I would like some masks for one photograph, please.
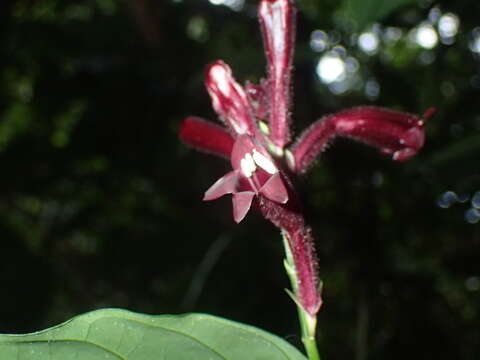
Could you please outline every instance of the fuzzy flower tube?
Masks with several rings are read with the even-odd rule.
[[[223,127],[197,117],[187,117],[180,127],[180,138],[187,144],[206,152],[230,159],[232,170],[216,181],[205,193],[204,200],[212,200],[231,193],[234,219],[237,223],[242,221],[251,208],[255,208],[283,233],[287,255],[285,265],[292,284],[293,292],[292,297],[298,306],[304,343],[310,359],[319,359],[315,343],[316,316],[322,304],[317,257],[315,251],[311,228],[306,224],[300,202],[291,180],[292,176],[305,173],[329,143],[337,136],[347,137],[375,147],[396,161],[406,161],[415,155],[424,145],[424,122],[435,112],[431,108],[422,116],[369,106],[345,110],[320,118],[292,142],[290,126],[292,96],[291,91],[292,63],[295,39],[295,18],[296,8],[293,0],[259,0],[259,17],[267,62],[267,77],[258,84],[246,83],[244,87],[236,81],[229,66],[220,60],[209,65],[206,70],[205,85],[212,101],[212,105],[223,125]]]

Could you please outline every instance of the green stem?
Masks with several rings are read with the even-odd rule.
[[[307,354],[309,360],[320,360],[320,356],[318,350],[315,337],[316,322],[316,318],[313,318],[307,313],[297,306],[299,315],[299,319],[301,327],[302,337],[302,341]]]
[[[320,360],[320,358],[315,337],[316,329],[316,316],[312,316],[307,312],[303,308],[299,302],[296,295],[298,294],[298,281],[296,273],[295,266],[288,240],[284,234],[283,239],[286,256],[284,264],[287,274],[290,280],[293,292],[287,291],[297,306],[297,308],[301,331],[302,341],[309,360]]]

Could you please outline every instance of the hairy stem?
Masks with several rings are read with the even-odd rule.
[[[316,324],[317,320],[316,315],[312,315],[305,310],[298,300],[298,286],[299,282],[296,271],[293,257],[289,242],[285,234],[283,236],[283,240],[286,256],[284,263],[286,271],[291,283],[293,293],[287,290],[289,294],[297,305],[297,308],[301,331],[302,341],[309,360],[320,360],[320,356],[318,350],[315,337],[316,331]]]

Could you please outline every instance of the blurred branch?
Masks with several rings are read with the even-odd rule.
[[[206,253],[201,263],[197,267],[195,271],[188,290],[184,298],[181,303],[181,308],[188,311],[193,309],[205,285],[207,279],[214,266],[218,263],[220,257],[231,242],[232,237],[228,235],[222,235],[215,241],[214,241]]]

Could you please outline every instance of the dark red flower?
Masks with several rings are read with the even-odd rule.
[[[233,79],[229,66],[221,61],[217,61],[208,67],[206,73],[206,86],[212,100],[213,107],[228,128],[225,130],[200,119],[191,117],[185,120],[180,131],[180,136],[185,142],[209,152],[230,157],[233,170],[215,182],[205,194],[204,200],[212,200],[227,194],[233,194],[233,205],[234,221],[239,222],[244,218],[251,206],[254,197],[258,195],[264,196],[275,203],[284,204],[288,201],[287,190],[283,182],[282,176],[274,160],[266,148],[266,136],[262,134],[255,116],[255,107],[250,97],[254,95],[251,87],[249,97],[243,87]]]
[[[305,130],[292,145],[290,129],[292,60],[294,49],[296,9],[293,0],[260,0],[259,16],[267,61],[267,79],[262,79],[259,84],[247,83],[244,88],[234,79],[230,67],[220,60],[207,67],[205,83],[214,109],[226,127],[221,127],[196,117],[189,117],[183,123],[180,130],[180,138],[186,143],[204,151],[230,158],[233,170],[214,183],[205,193],[204,200],[212,200],[227,194],[232,194],[234,220],[240,222],[254,203],[263,215],[283,232],[289,243],[299,283],[297,289],[298,303],[313,317],[321,306],[321,300],[317,275],[317,262],[310,228],[306,225],[298,199],[289,179],[292,173],[304,173],[329,142],[337,136],[348,137],[378,148],[383,153],[392,155],[393,160],[402,161],[408,160],[420,150],[424,143],[424,121],[433,114],[433,110],[428,110],[423,117],[411,114],[371,106],[354,108],[323,117]]]
[[[342,111],[323,117],[303,132],[292,146],[286,151],[286,159],[291,170],[297,173],[304,173],[310,166],[327,144],[337,136],[348,137],[378,148],[384,154],[391,155],[394,161],[405,161],[410,159],[423,147],[425,139],[424,123],[436,110],[428,109],[422,117],[412,114],[371,106],[365,106]]]
[[[221,178],[208,189],[204,196],[204,200],[212,200],[217,198],[226,194],[233,194],[233,206],[234,220],[238,223],[243,219],[250,208],[253,199],[255,195],[261,195],[276,203],[285,204],[288,200],[288,194],[279,171],[271,157],[265,149],[259,144],[254,143],[255,139],[245,134],[241,134],[236,140],[231,155],[231,162],[234,170]]]

